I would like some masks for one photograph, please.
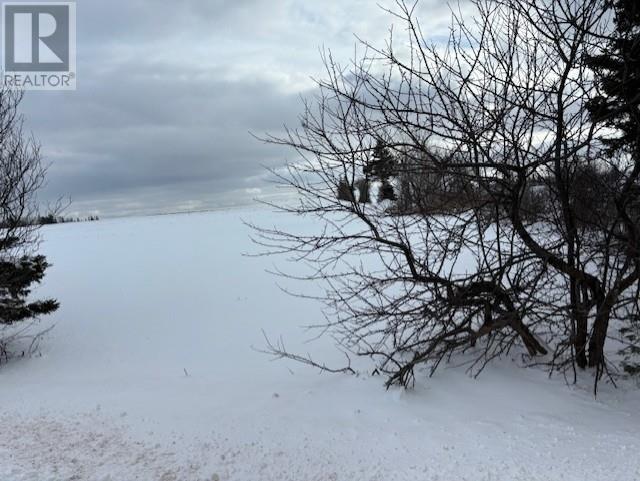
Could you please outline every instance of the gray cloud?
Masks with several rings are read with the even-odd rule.
[[[112,0],[108,2],[78,2],[78,90],[74,92],[28,92],[23,105],[28,127],[41,142],[46,160],[51,164],[48,183],[42,197],[49,200],[68,195],[73,201],[70,213],[112,215],[202,209],[248,202],[255,196],[275,194],[261,165],[278,166],[293,153],[262,145],[248,134],[279,131],[284,123],[295,124],[300,107],[299,95],[313,86],[309,77],[321,74],[318,46],[325,45],[346,61],[353,51],[353,33],[381,42],[392,19],[369,1],[235,0],[158,2],[150,0]],[[448,17],[440,5],[430,17],[434,33],[445,29]]]

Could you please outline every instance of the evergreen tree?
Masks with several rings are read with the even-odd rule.
[[[32,284],[41,282],[48,266],[44,257],[33,253],[37,244],[36,225],[39,217],[36,194],[44,182],[46,170],[42,165],[38,144],[23,133],[22,126],[22,118],[18,111],[18,107],[22,98],[22,93],[3,90],[0,93],[0,265],[0,326],[12,324],[56,311],[58,304],[55,300],[34,301],[29,299]],[[50,215],[48,220],[55,220],[55,215]]]
[[[381,201],[386,199],[391,200],[396,200],[396,195],[393,185],[390,184],[389,179],[395,176],[397,170],[396,161],[390,150],[380,138],[374,146],[370,162],[363,168],[365,175],[370,176],[378,180],[382,183],[379,193],[379,200]]]
[[[615,15],[615,31],[607,43],[602,54],[589,58],[589,65],[594,71],[600,94],[592,100],[588,107],[594,121],[612,128],[617,133],[602,140],[613,150],[628,149],[637,157],[640,153],[640,0],[613,0],[611,4]]]
[[[45,271],[49,265],[43,256],[25,256],[15,261],[4,260],[0,261],[0,324],[7,325],[33,318],[37,316],[51,313],[58,308],[58,303],[53,300],[26,302],[27,298],[31,292],[30,287],[33,283],[38,283],[43,279]]]
[[[612,0],[610,4],[614,12],[615,29],[601,54],[588,59],[589,65],[594,72],[599,95],[592,100],[589,106],[589,111],[594,122],[610,127],[614,133],[602,140],[609,146],[611,151],[622,151],[630,155],[633,167],[621,190],[614,191],[615,195],[612,201],[617,209],[621,209],[627,219],[624,231],[637,231],[640,200],[640,189],[638,185],[640,176],[640,0]],[[630,374],[640,374],[640,304],[636,300],[636,314],[627,319],[619,332],[628,344],[620,353],[624,356],[623,369]],[[590,342],[590,363],[593,357],[595,335]],[[610,180],[612,186],[619,182],[618,175],[614,172],[615,177]],[[592,216],[595,208],[588,212]],[[597,199],[601,202],[601,196]],[[637,250],[633,253],[637,256]]]

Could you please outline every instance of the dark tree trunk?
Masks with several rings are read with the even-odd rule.
[[[588,314],[585,307],[585,299],[581,299],[579,288],[579,284],[572,278],[571,285],[571,299],[574,321],[574,336],[573,340],[576,362],[579,368],[584,369],[588,366],[587,353],[588,325]]]
[[[588,327],[587,316],[581,311],[576,318],[576,329],[574,343],[576,362],[579,368],[584,369],[587,367],[587,352],[586,354],[587,347]]]
[[[607,303],[599,309],[594,322],[593,332],[589,344],[589,367],[597,368],[598,375],[601,374],[605,361],[604,350],[610,318],[610,309]]]

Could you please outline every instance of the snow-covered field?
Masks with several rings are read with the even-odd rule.
[[[273,336],[282,335],[292,350],[308,351],[324,361],[341,363],[341,356],[326,339],[304,345],[310,334],[297,327],[322,321],[319,304],[287,296],[278,289],[275,278],[265,272],[277,259],[243,257],[242,253],[255,251],[239,218],[270,224],[275,216],[267,211],[250,210],[115,220],[44,228],[42,249],[54,265],[38,294],[56,296],[63,305],[56,315],[39,326],[57,325],[41,344],[38,354],[0,365],[0,481],[258,480],[327,481],[343,480],[538,481],[640,480],[640,391],[626,383],[616,390],[606,384],[595,401],[588,378],[580,386],[566,387],[562,379],[548,379],[543,372],[519,369],[508,360],[493,365],[477,380],[468,377],[462,368],[442,369],[434,379],[420,383],[414,391],[384,390],[381,377],[327,375],[289,362],[274,362],[251,347],[264,347],[262,330]],[[281,218],[280,223],[298,222]]]

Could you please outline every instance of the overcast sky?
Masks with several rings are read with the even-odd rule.
[[[381,44],[393,19],[371,0],[82,0],[77,3],[78,90],[73,92],[28,92],[23,105],[28,127],[41,142],[46,161],[51,165],[43,198],[69,197],[73,202],[66,214],[106,216],[196,210],[250,203],[252,198],[270,194],[273,189],[262,165],[279,166],[295,153],[262,144],[248,133],[279,132],[283,124],[294,125],[301,107],[300,96],[313,87],[310,77],[320,75],[322,65],[318,53],[321,46],[332,49],[337,58],[346,61],[351,57],[356,40],[353,34]],[[435,36],[445,32],[449,22],[446,5],[437,0],[422,0],[423,27]]]

